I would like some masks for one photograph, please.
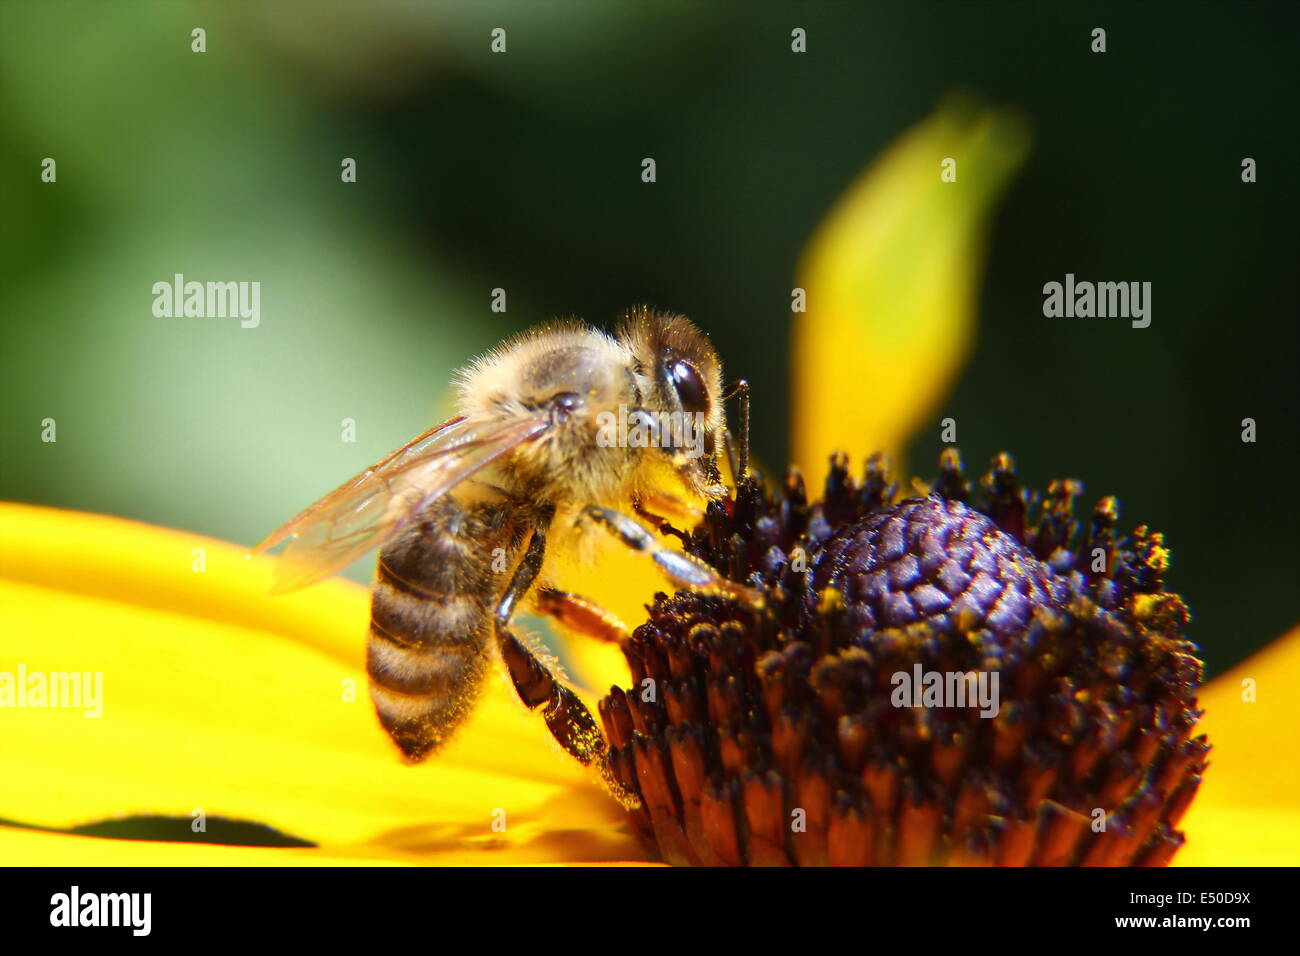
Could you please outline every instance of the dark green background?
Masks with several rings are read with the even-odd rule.
[[[316,4],[46,3],[0,4],[0,222],[3,422],[0,497],[115,513],[251,544],[304,503],[434,422],[450,370],[510,331],[560,313],[606,322],[625,306],[644,301],[689,313],[713,334],[731,372],[755,382],[756,452],[771,463],[786,458],[789,289],[800,248],[835,198],[884,147],[956,89],[1023,110],[1033,128],[1034,150],[995,218],[973,359],[910,459],[923,472],[938,454],[938,418],[955,416],[966,461],[977,466],[1001,448],[1014,452],[1029,484],[1068,474],[1121,499],[1125,527],[1144,522],[1165,531],[1175,557],[1170,580],[1195,610],[1193,633],[1214,673],[1296,623],[1297,14],[1293,5],[708,3]],[[196,278],[262,281],[262,328],[243,331],[234,320],[154,320],[150,285],[179,271]],[[1153,325],[1144,331],[1115,320],[1045,320],[1041,286],[1070,272],[1081,278],[1153,282]],[[509,53],[489,54],[488,30],[508,29]],[[341,157],[358,158],[359,183],[339,184]],[[808,30],[809,53],[789,53],[791,27]],[[42,157],[58,159],[58,184],[38,182]],[[1092,27],[1108,29],[1108,53],[1088,52]],[[658,183],[639,182],[641,157],[657,158]],[[508,289],[508,314],[489,312],[489,291]],[[40,443],[40,420],[58,419],[58,444]],[[208,53],[189,52],[192,27],[208,29]],[[339,442],[341,418],[358,420],[357,444]],[[1257,159],[1259,183],[1240,183],[1243,156]],[[1258,421],[1258,443],[1240,442],[1242,418]]]

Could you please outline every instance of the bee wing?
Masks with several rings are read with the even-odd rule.
[[[355,490],[365,485],[379,475],[391,475],[407,463],[418,459],[431,448],[437,448],[464,434],[468,425],[464,416],[450,419],[424,433],[366,469],[296,515],[269,535],[253,549],[253,553],[265,552],[288,538],[295,537],[304,526],[319,513],[333,505]]]
[[[290,541],[276,565],[276,578],[271,593],[284,593],[308,586],[347,566],[361,555],[393,538],[425,506],[524,442],[534,439],[550,426],[550,417],[544,414],[497,425],[473,427],[463,418],[452,419],[421,435],[304,510],[256,546],[253,553],[263,552],[286,540]]]

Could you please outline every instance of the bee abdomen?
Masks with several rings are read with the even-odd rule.
[[[413,764],[422,761],[446,742],[473,709],[475,695],[468,694],[450,698],[439,696],[410,696],[391,691],[372,680],[370,687],[370,696],[381,725],[400,749],[404,758]]]
[[[447,740],[471,710],[489,660],[482,647],[482,636],[488,624],[486,614],[475,600],[462,596],[440,601],[405,594],[386,581],[382,572],[372,595],[372,619],[367,648],[367,670],[371,684],[371,697],[380,721],[408,760],[420,761]]]
[[[382,725],[409,761],[418,762],[443,745],[471,713],[491,662],[491,609],[501,576],[492,569],[494,545],[512,553],[518,546],[511,523],[497,519],[498,508],[463,508],[454,500],[444,499],[431,508],[411,531],[382,551],[372,594],[370,633],[366,652],[372,702]]]
[[[482,658],[475,646],[462,644],[431,645],[423,647],[405,645],[379,630],[372,620],[371,632],[367,647],[367,671],[371,681],[386,689],[408,696],[444,696],[455,693],[457,689],[475,676]]]

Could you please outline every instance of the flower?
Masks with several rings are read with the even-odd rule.
[[[368,591],[337,579],[294,595],[269,598],[270,562],[244,559],[244,548],[115,518],[16,504],[0,504],[0,694],[4,675],[102,674],[101,708],[0,707],[0,857],[11,864],[314,865],[463,863],[634,862],[649,859],[638,837],[664,847],[653,816],[631,827],[622,809],[554,744],[539,720],[519,706],[504,676],[488,690],[470,723],[436,759],[414,769],[402,763],[368,710],[363,664]],[[983,222],[1026,148],[1023,129],[1013,117],[956,106],[917,127],[853,188],[810,244],[801,273],[809,311],[796,317],[796,459],[819,486],[827,450],[846,447],[858,461],[877,447],[894,453],[958,369],[969,328]],[[1206,687],[1195,704],[1214,749],[1204,783],[1181,824],[1188,841],[1175,863],[1291,863],[1300,858],[1300,771],[1280,756],[1296,735],[1297,715],[1279,689],[1300,672],[1299,630]],[[1056,575],[1043,583],[1052,614],[1024,618],[985,650],[1012,652],[1039,626],[1037,641],[1107,627],[1135,649],[1166,642],[1166,659],[1147,663],[1152,692],[1191,714],[1189,661],[1177,635],[1179,606],[1171,600],[1139,606],[1153,581],[1107,595],[1079,569],[1059,567],[998,503],[1015,506],[1005,487],[980,499],[1010,555],[1031,573],[1037,570],[1015,548],[1030,548]],[[621,589],[581,588],[629,620],[659,585],[639,575],[638,557],[615,550],[602,563],[602,578],[641,582]],[[616,649],[573,645],[573,657],[588,686],[629,685],[628,668]],[[687,597],[658,602],[638,639],[642,660],[676,632]],[[851,600],[799,609],[842,649],[845,616],[872,610]],[[1154,569],[1161,544],[1149,535],[1130,544],[1131,567]],[[938,162],[956,155],[967,190],[939,190]],[[797,597],[757,552],[746,557],[782,599]],[[802,661],[770,659],[762,672],[778,688],[787,673],[802,678]],[[882,521],[979,521],[959,509],[938,515],[888,513]],[[1103,699],[1118,689],[1104,664],[1082,672]],[[941,500],[966,508],[951,467],[936,485]],[[103,839],[122,819],[134,820],[152,839]],[[866,377],[877,384],[879,402],[843,402]],[[701,611],[719,633],[738,612],[713,604]],[[1151,832],[1175,815],[1169,801],[1182,784],[1171,780]],[[1195,740],[1189,729],[1154,745],[1168,755]],[[603,707],[612,738],[619,736],[618,694]],[[845,676],[823,668],[815,678],[829,688]],[[1084,708],[1083,721],[1103,721],[1105,711]],[[1198,768],[1202,754],[1192,753],[1182,781]],[[847,514],[826,519],[827,529],[844,526]],[[809,405],[843,414],[810,416]],[[832,488],[850,488],[831,468]],[[972,848],[994,847],[992,833]],[[1139,630],[1154,619],[1155,636]]]

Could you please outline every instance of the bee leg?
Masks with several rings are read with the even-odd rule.
[[[583,702],[572,690],[560,683],[545,665],[512,632],[509,627],[514,608],[530,590],[541,568],[544,556],[545,528],[539,528],[533,535],[526,551],[497,607],[494,618],[495,635],[501,656],[520,699],[532,711],[544,705],[543,718],[552,735],[562,748],[584,766],[595,765],[606,787],[617,800],[630,807],[638,805],[640,800],[622,785],[609,761],[609,747],[602,731]]]
[[[538,612],[551,617],[568,630],[607,643],[622,645],[630,636],[630,630],[620,619],[585,597],[551,588],[542,588],[537,592],[536,607]]]
[[[668,493],[652,490],[642,493],[634,499],[633,506],[637,514],[642,517],[657,523],[672,520],[687,525],[698,524],[705,515],[704,511],[690,503]]]
[[[689,545],[689,534],[672,525],[671,520],[681,520],[689,526],[698,524],[704,513],[668,496],[656,496],[652,497],[647,495],[645,498],[633,499],[633,509],[637,517],[656,527],[660,534],[673,536],[681,540],[684,546]],[[662,513],[676,514],[673,519],[665,518]],[[655,508],[654,513],[648,508]]]
[[[588,506],[584,513],[588,518],[607,527],[627,546],[647,554],[674,584],[683,589],[711,591],[731,596],[753,607],[762,607],[763,598],[760,592],[727,579],[709,565],[690,554],[669,548],[637,521],[615,510],[596,506]]]

